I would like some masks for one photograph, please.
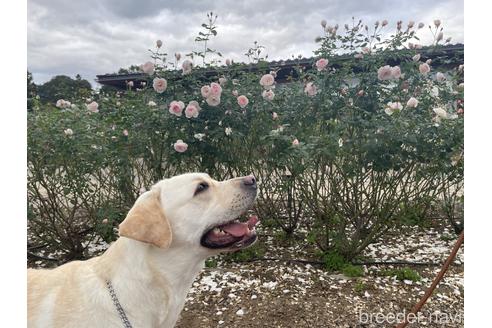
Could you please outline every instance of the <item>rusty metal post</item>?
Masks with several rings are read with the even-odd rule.
[[[451,253],[443,265],[439,273],[434,280],[431,285],[426,292],[419,302],[414,306],[409,314],[411,313],[415,315],[419,312],[428,299],[432,294],[435,289],[443,277],[450,265],[453,261],[459,249],[464,241],[464,229],[461,233],[454,246]],[[407,322],[408,315],[404,317],[404,322],[400,323],[396,328],[405,328],[408,324],[408,320]]]

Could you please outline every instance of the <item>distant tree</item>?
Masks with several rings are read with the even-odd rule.
[[[34,106],[35,99],[38,93],[37,86],[34,82],[33,80],[32,73],[28,71],[27,72],[27,108],[28,110],[32,110]]]
[[[105,85],[103,85],[100,89],[100,93],[103,94],[113,95],[114,94],[119,91],[120,91],[119,89],[113,86]]]
[[[142,72],[139,66],[135,65],[131,65],[130,67],[126,68],[120,68],[117,74],[127,74],[136,73],[140,73]]]
[[[90,83],[86,80],[81,78],[81,77],[78,73],[75,79],[70,78],[69,76],[61,75],[56,76],[49,81],[38,87],[38,93],[42,102],[47,104],[48,102],[55,103],[59,99],[64,99],[72,102],[76,100],[90,96],[92,89]]]

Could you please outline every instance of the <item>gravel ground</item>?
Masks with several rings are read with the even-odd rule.
[[[422,277],[421,281],[399,280],[394,277],[380,276],[381,271],[405,266],[364,266],[365,277],[350,278],[343,275],[326,272],[320,265],[286,263],[282,261],[258,261],[246,263],[237,263],[219,259],[217,268],[207,268],[196,280],[188,296],[186,304],[177,327],[328,327],[393,327],[391,313],[396,315],[406,313],[418,301],[439,271],[441,266],[412,266]],[[364,255],[376,261],[406,261],[443,263],[454,244],[454,236],[446,229],[419,230],[411,227],[402,233],[395,231],[384,240],[368,247]],[[452,267],[425,306],[418,324],[413,324],[408,327],[463,327],[464,285],[464,255],[462,246]],[[265,257],[288,258],[307,258],[302,246],[285,247],[275,242],[275,238],[268,236],[260,239],[266,246]],[[381,323],[383,313],[387,321]]]
[[[391,315],[402,316],[418,301],[439,271],[441,266],[378,265],[364,266],[364,277],[350,278],[339,273],[327,272],[321,265],[292,262],[281,260],[265,260],[239,263],[226,256],[219,256],[213,260],[216,267],[204,269],[194,282],[177,326],[181,328],[227,327],[394,327]],[[363,255],[372,261],[405,261],[442,263],[448,256],[456,238],[451,231],[441,227],[422,229],[414,227],[391,232],[379,242],[369,246]],[[444,279],[424,307],[418,322],[408,327],[463,327],[464,285],[464,252],[462,247]],[[314,259],[308,256],[313,253],[306,242],[299,242],[294,246],[277,237],[278,231],[264,231],[259,227],[259,241],[255,247],[262,249],[264,258],[292,259]],[[398,280],[394,277],[382,275],[382,270],[409,267],[418,272],[422,278],[420,281]],[[108,248],[104,242],[96,242],[89,246],[91,254],[96,255]],[[53,264],[42,260],[28,261],[31,267],[47,267]],[[44,256],[56,255],[46,251],[40,253]]]

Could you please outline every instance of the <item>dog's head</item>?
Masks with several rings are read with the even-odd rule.
[[[161,248],[167,248],[171,246],[197,247],[213,251],[235,250],[249,246],[256,241],[255,225],[258,221],[254,215],[246,221],[241,223],[240,218],[253,204],[256,197],[257,189],[255,178],[251,175],[219,182],[202,173],[189,173],[161,181],[139,197],[123,222],[119,226],[119,235],[152,244]]]

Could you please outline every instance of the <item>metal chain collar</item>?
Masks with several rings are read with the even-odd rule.
[[[117,297],[113,287],[109,279],[106,283],[108,289],[111,297],[116,308],[120,318],[122,320],[124,328],[132,328],[132,326],[127,317]]]

